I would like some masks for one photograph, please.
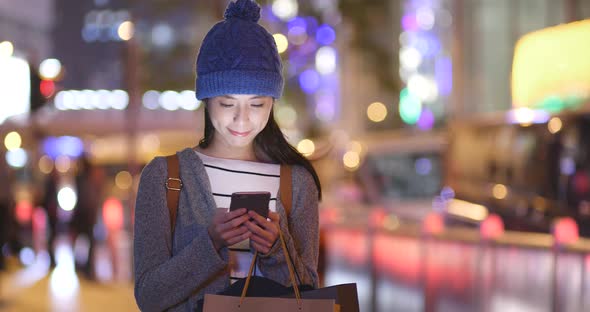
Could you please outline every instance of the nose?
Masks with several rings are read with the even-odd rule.
[[[235,122],[247,122],[249,119],[249,113],[247,105],[246,107],[238,106],[235,112],[234,119]]]

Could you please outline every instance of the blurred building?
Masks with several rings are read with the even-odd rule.
[[[518,39],[529,32],[564,23],[590,18],[590,2],[581,0],[547,0],[541,1],[533,0],[511,1],[507,0],[495,1],[474,0],[476,1],[453,1],[454,36],[455,40],[454,67],[455,77],[454,100],[455,112],[457,116],[511,109],[510,82],[513,54],[515,46]]]
[[[54,51],[53,47],[52,32],[55,22],[55,2],[51,0],[27,0],[21,1],[13,0],[0,2],[0,41],[10,41],[14,47],[14,54],[30,60],[37,63],[46,58],[50,57]]]

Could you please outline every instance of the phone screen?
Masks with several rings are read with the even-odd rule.
[[[256,212],[260,215],[266,218],[268,217],[269,206],[270,196],[270,192],[236,192],[232,194],[230,206],[230,211],[235,210],[241,208],[245,208],[249,211],[250,209]]]

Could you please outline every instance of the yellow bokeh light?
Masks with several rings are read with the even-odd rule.
[[[557,117],[552,117],[554,118],[551,118],[547,125],[550,132],[550,133],[554,134],[560,131],[561,130],[563,125],[561,119]]]
[[[564,97],[573,95],[585,97],[590,96],[590,48],[590,19],[547,28],[532,32],[525,35],[518,41],[515,47],[512,69],[512,95],[514,107],[531,107],[537,104],[549,95]]]
[[[374,122],[380,122],[384,120],[386,118],[387,114],[387,109],[385,105],[383,103],[379,102],[375,102],[371,104],[370,104],[367,109],[367,115],[370,120]]]
[[[278,105],[280,106],[275,106],[276,110],[275,111],[275,115],[277,122],[281,128],[291,128],[295,127],[297,119],[297,114],[296,110],[292,107],[287,105]]]
[[[66,173],[71,167],[71,162],[69,157],[62,155],[61,155],[57,157],[55,161],[55,167],[59,173]]]
[[[125,21],[120,24],[118,28],[118,34],[121,39],[125,41],[129,40],[133,37],[134,33],[134,26],[132,22],[130,21]]]
[[[273,35],[273,37],[277,46],[278,53],[282,53],[286,51],[288,47],[288,40],[285,35],[284,35],[280,33],[277,33]]]
[[[362,152],[363,148],[361,143],[357,141],[352,141],[348,143],[348,150],[350,150],[360,154]]]
[[[12,131],[5,136],[4,143],[7,150],[14,150],[20,148],[22,143],[22,139],[18,132]]]
[[[309,156],[313,154],[315,151],[315,146],[314,142],[308,139],[303,139],[305,140],[302,140],[298,143],[297,148],[298,151],[305,156]]]
[[[357,169],[360,163],[360,156],[357,152],[353,151],[349,151],[344,154],[343,159],[344,166],[348,169],[353,170]]]
[[[9,41],[2,41],[4,42],[0,42],[0,57],[8,57],[12,56],[14,49],[13,44]]]
[[[497,199],[503,199],[507,196],[508,192],[507,187],[501,184],[497,184],[493,186],[492,192],[493,196]]]
[[[38,167],[39,166],[40,171],[45,174],[50,174],[53,169],[53,162],[51,158],[49,156],[45,155],[39,159]]]
[[[118,188],[125,190],[130,188],[133,184],[133,180],[132,176],[129,172],[125,171],[121,171],[116,175],[115,179],[115,183]]]

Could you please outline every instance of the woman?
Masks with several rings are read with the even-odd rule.
[[[318,202],[321,196],[319,179],[311,164],[286,141],[273,116],[273,107],[283,90],[282,66],[273,37],[257,22],[260,16],[260,8],[254,1],[240,0],[229,4],[222,21],[213,26],[204,39],[197,58],[196,96],[205,103],[205,135],[196,148],[188,148],[178,153],[182,186],[174,231],[172,235],[164,187],[167,177],[167,165],[165,158],[157,157],[144,168],[139,186],[135,214],[134,254],[135,258],[135,297],[141,310],[165,310],[186,311],[194,309],[206,293],[216,293],[228,287],[233,279],[243,277],[254,251],[258,252],[257,274],[288,286],[290,282],[284,254],[278,241],[280,228],[302,284],[318,286],[317,264],[319,239],[318,228]],[[272,195],[268,219],[243,209],[228,212],[231,193],[240,191],[269,191]],[[281,164],[292,165],[292,209],[287,217],[278,193]]]

